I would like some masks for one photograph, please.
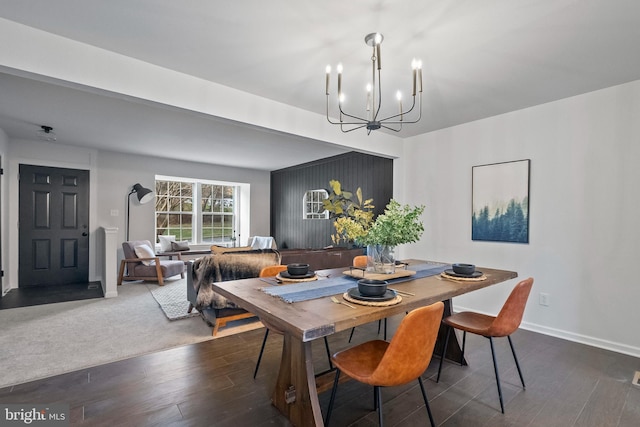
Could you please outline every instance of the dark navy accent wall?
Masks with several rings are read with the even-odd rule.
[[[384,211],[384,208],[393,196],[393,160],[366,154],[353,152],[332,157],[296,166],[271,172],[271,233],[280,248],[309,248],[318,249],[332,244],[331,235],[334,231],[332,220],[310,219],[303,219],[303,198],[306,190],[325,189],[329,192],[329,181],[335,179],[341,182],[343,188],[354,192],[358,187],[362,188],[364,198],[373,198],[376,215]]]

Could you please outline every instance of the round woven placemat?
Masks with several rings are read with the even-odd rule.
[[[383,307],[387,306],[396,305],[402,301],[402,297],[396,294],[396,297],[390,300],[384,301],[365,301],[353,298],[349,296],[347,292],[343,293],[343,298],[347,301],[351,303],[367,306]]]
[[[449,280],[460,281],[466,281],[470,282],[483,281],[487,279],[487,277],[483,274],[482,276],[474,278],[466,278],[462,277],[452,276],[443,272],[442,271],[441,275],[444,279],[445,278]]]
[[[307,278],[296,279],[292,278],[285,278],[283,277],[278,273],[276,277],[276,280],[280,282],[287,283],[294,283],[307,282],[319,280],[317,275]]]

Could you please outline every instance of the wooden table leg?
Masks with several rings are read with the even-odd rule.
[[[272,402],[290,421],[295,426],[323,426],[323,419],[316,389],[315,377],[312,358],[311,342],[303,342],[285,333],[281,362],[275,388],[272,397]]]
[[[462,352],[460,345],[454,331],[452,331],[445,356],[445,358],[457,362],[455,363],[460,363]],[[434,350],[434,355],[439,357],[442,352],[442,348],[446,339],[447,327],[441,324]],[[443,301],[445,306],[444,309],[443,317],[451,316],[452,312],[452,303],[450,299]],[[463,359],[462,364],[467,366],[467,361]]]

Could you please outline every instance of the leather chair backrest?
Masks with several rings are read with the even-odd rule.
[[[370,378],[372,384],[383,386],[393,386],[405,384],[418,378],[426,369],[430,363],[443,314],[444,306],[443,302],[437,302],[431,305],[413,310],[403,319],[392,339],[382,359]]]
[[[530,277],[518,283],[514,288],[494,321],[488,331],[490,337],[501,337],[511,335],[520,326],[525,308],[533,283],[534,279]]]
[[[353,258],[353,266],[356,267],[361,268],[365,268],[367,265],[367,256],[365,255],[361,255]]]
[[[272,266],[268,266],[263,268],[260,272],[259,277],[273,277],[277,276],[280,272],[287,270],[287,266],[285,265],[274,265]]]

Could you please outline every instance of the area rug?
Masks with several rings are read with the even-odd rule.
[[[147,287],[167,318],[172,321],[186,318],[199,316],[198,310],[193,309],[191,313],[187,313],[189,305],[186,295],[186,279],[165,282],[164,287],[156,284],[147,284]],[[258,318],[249,318],[230,322],[224,327],[220,329],[214,339],[228,336],[264,327]]]
[[[147,287],[168,319],[173,321],[186,318],[198,316],[199,314],[197,310],[193,309],[191,313],[188,313],[189,303],[187,299],[186,279],[180,280],[166,281],[164,286],[160,286],[156,284],[147,284]]]

